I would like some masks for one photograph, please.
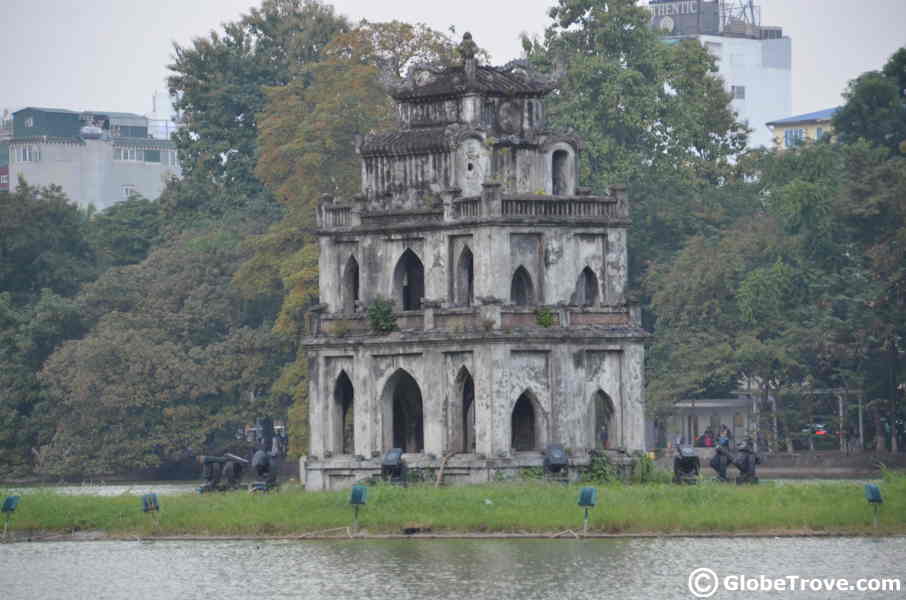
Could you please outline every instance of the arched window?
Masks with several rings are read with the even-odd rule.
[[[406,249],[397,264],[394,273],[394,288],[395,295],[400,301],[403,310],[418,310],[421,305],[421,301],[424,296],[424,267],[417,255],[410,249]]]
[[[354,312],[356,303],[359,299],[359,266],[354,256],[351,255],[345,266],[343,277],[343,287],[342,291],[343,309],[344,312]]]
[[[465,453],[475,453],[476,427],[474,393],[474,380],[466,367],[462,367],[456,379],[459,385],[460,401],[457,407],[459,411],[457,427],[458,431],[454,431],[451,447],[456,450]]]
[[[513,304],[521,306],[526,306],[534,304],[534,291],[532,281],[530,275],[524,267],[520,266],[515,272],[512,279],[511,288],[511,300]]]
[[[469,247],[465,246],[460,254],[457,267],[456,292],[456,304],[463,306],[471,306],[474,292],[473,288],[474,284],[473,255]]]
[[[600,449],[614,447],[616,444],[614,422],[614,408],[613,403],[608,395],[599,389],[594,395],[592,399],[592,409],[593,413],[591,421],[594,425],[594,447]]]
[[[570,154],[565,150],[555,150],[552,156],[552,191],[553,195],[558,196],[568,195],[570,192]]]
[[[535,410],[531,399],[525,391],[517,400],[514,406],[511,419],[511,429],[512,435],[511,446],[514,451],[524,451],[536,449],[537,436],[536,435],[536,419]]]
[[[597,304],[598,300],[598,279],[592,270],[587,265],[580,274],[576,284],[574,296],[574,303],[581,306],[593,306]]]
[[[420,388],[415,380],[409,373],[402,369],[398,369],[385,385],[383,397],[385,422],[384,427],[384,441],[385,451],[394,448],[400,448],[407,453],[413,453],[422,452],[424,448],[424,425],[422,397]]]
[[[342,371],[337,379],[334,394],[334,452],[341,454],[354,454],[354,390],[351,382],[346,372]]]

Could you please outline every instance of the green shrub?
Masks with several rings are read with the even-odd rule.
[[[525,480],[542,480],[544,477],[544,471],[543,467],[528,467],[520,469],[519,474],[520,479]]]
[[[632,469],[632,479],[633,483],[672,483],[672,474],[667,471],[656,466],[655,464],[647,454],[643,453],[635,458]]]
[[[536,319],[536,323],[541,327],[548,328],[554,325],[554,316],[553,312],[549,309],[545,307],[537,308],[535,312]]]
[[[367,312],[370,325],[373,331],[384,333],[396,330],[396,318],[394,314],[392,301],[384,298],[378,297],[370,305]]]
[[[619,477],[617,471],[605,454],[598,454],[593,456],[589,465],[583,474],[582,481],[597,483],[603,483],[617,481]]]

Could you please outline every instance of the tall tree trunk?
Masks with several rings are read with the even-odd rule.
[[[771,429],[766,437],[767,453],[773,453],[775,449],[776,435],[776,414],[772,409],[770,416]],[[763,409],[768,407],[770,402],[769,395],[769,387],[767,383],[763,383],[762,390],[761,405]]]
[[[875,429],[875,452],[886,452],[885,434],[881,420],[881,407],[876,403],[872,410]]]
[[[898,360],[898,352],[896,344],[896,340],[892,338],[888,342],[889,364],[888,390],[889,406],[888,420],[891,428],[891,452],[895,453],[898,452],[897,430],[897,397],[898,393],[897,384]]]

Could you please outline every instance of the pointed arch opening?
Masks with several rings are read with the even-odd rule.
[[[422,394],[419,386],[415,379],[406,371],[399,368],[388,380],[384,387],[383,397],[384,411],[384,449],[400,448],[407,453],[415,453],[422,452],[424,448],[424,424]]]
[[[541,441],[538,429],[538,419],[534,402],[528,391],[521,394],[514,405],[511,418],[511,447],[513,451],[528,451],[538,449]]]
[[[333,452],[340,454],[354,454],[354,426],[355,422],[354,411],[354,389],[350,379],[345,371],[341,371],[337,378],[334,390],[334,419]]]
[[[598,304],[599,290],[598,278],[590,267],[586,266],[581,272],[577,281],[574,296],[574,304],[581,306],[594,306]]]
[[[556,196],[568,195],[570,193],[569,186],[570,176],[569,178],[570,155],[566,150],[557,150],[553,152],[551,169],[552,179],[552,194]]]
[[[418,310],[421,306],[421,302],[424,295],[424,268],[422,262],[412,250],[407,248],[400,258],[395,268],[394,275],[394,295],[399,300],[403,310]]]
[[[593,432],[594,448],[599,449],[606,449],[615,446],[615,414],[614,405],[611,399],[606,393],[599,389],[593,394],[591,405],[592,413],[590,421],[593,425]]]
[[[454,400],[453,412],[455,421],[453,425],[453,434],[450,444],[452,450],[465,453],[474,453],[476,441],[476,415],[474,381],[468,369],[464,365],[459,371],[456,378],[457,388],[457,396]]]
[[[516,269],[511,284],[511,302],[516,305],[521,306],[526,306],[534,304],[534,288],[531,277],[523,265]]]
[[[343,276],[342,300],[343,306],[343,311],[348,313],[355,312],[357,303],[359,299],[359,266],[357,261],[354,256],[350,256],[345,266]]]
[[[457,265],[456,292],[456,303],[461,306],[471,306],[473,301],[474,293],[474,264],[473,255],[469,247],[465,246],[460,254]]]

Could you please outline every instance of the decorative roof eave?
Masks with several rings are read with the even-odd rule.
[[[514,60],[501,67],[479,66],[475,57],[477,47],[467,31],[459,48],[463,61],[461,66],[419,63],[411,66],[404,78],[399,77],[398,73],[387,65],[381,65],[379,80],[383,88],[397,101],[414,101],[460,97],[467,94],[476,93],[494,96],[511,96],[536,97],[545,95],[559,86],[565,74],[563,64],[558,64],[554,72],[549,74],[538,72],[527,60]]]
[[[360,155],[364,158],[380,156],[401,156],[420,155],[449,152],[454,142],[446,127],[438,127],[434,128],[422,128],[414,130],[398,130],[385,133],[370,134],[365,137],[357,149]]]

